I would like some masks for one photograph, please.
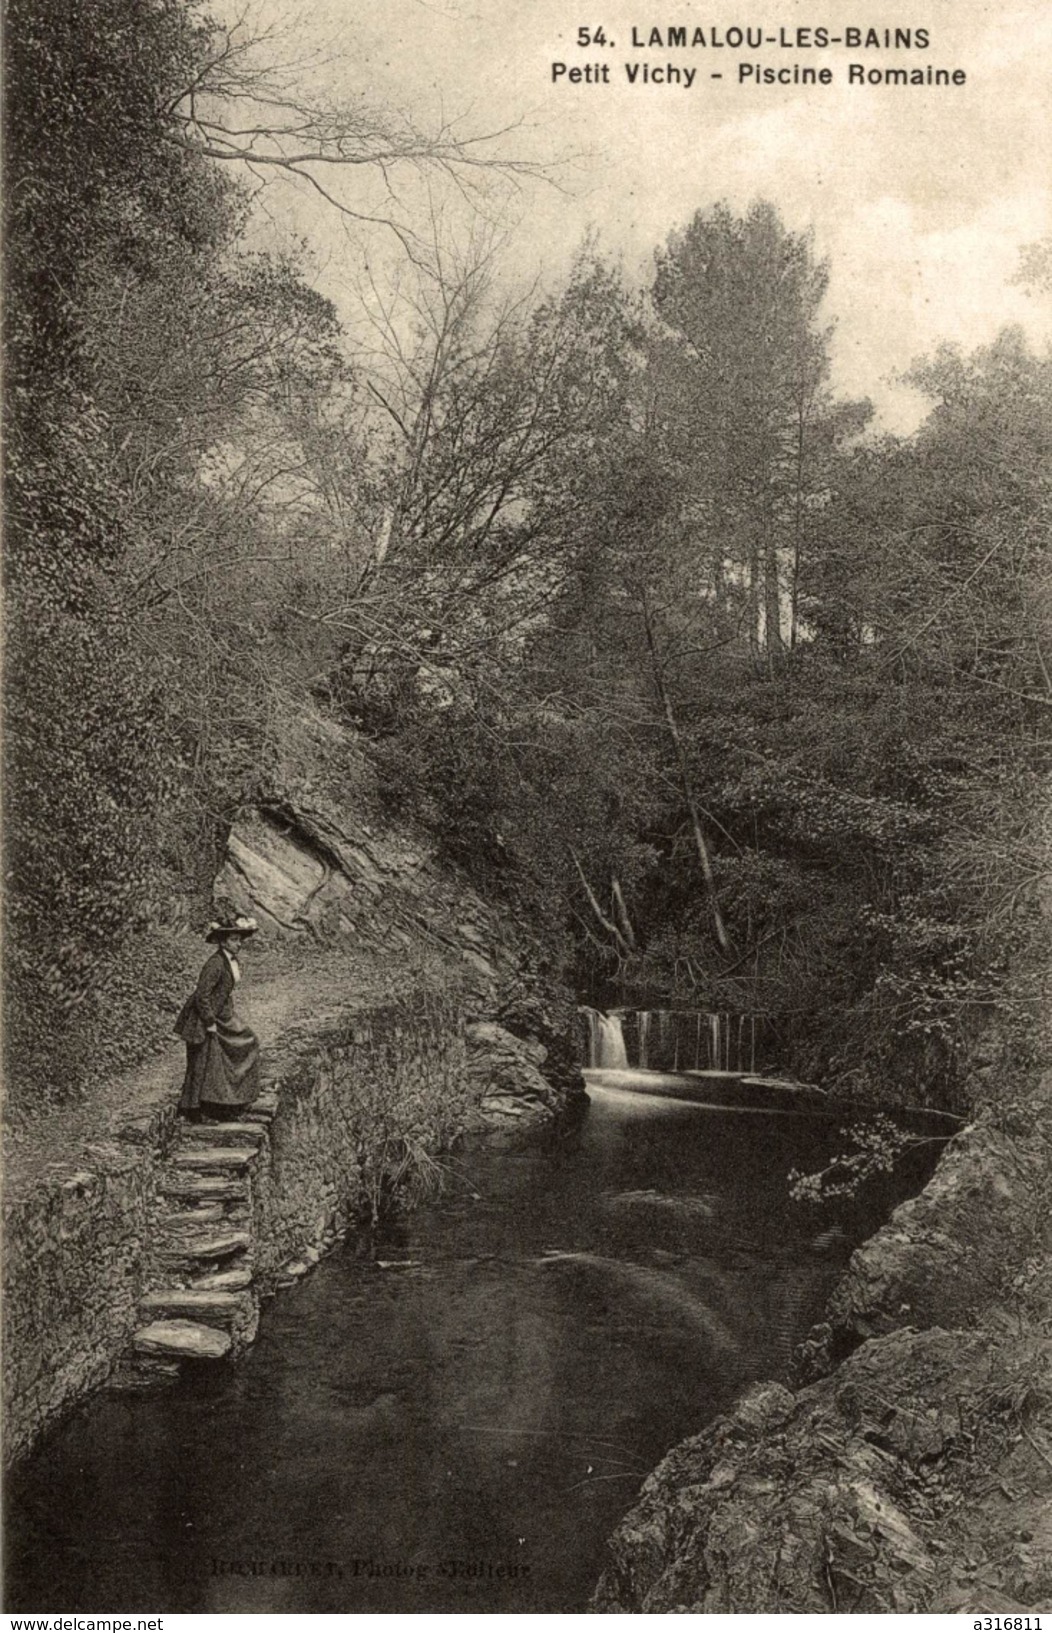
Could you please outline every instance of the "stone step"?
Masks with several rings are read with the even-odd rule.
[[[243,1121],[257,1121],[270,1122],[279,1110],[277,1097],[262,1097],[245,1108],[241,1115]]]
[[[172,1320],[153,1322],[136,1332],[132,1339],[132,1346],[136,1353],[183,1359],[220,1359],[229,1354],[233,1344],[229,1334],[210,1326],[190,1321]]]
[[[247,1183],[232,1176],[199,1175],[189,1172],[176,1170],[162,1174],[159,1187],[161,1194],[167,1197],[198,1201],[219,1201],[246,1200],[248,1195]]]
[[[130,1351],[119,1359],[107,1379],[107,1387],[117,1390],[151,1390],[163,1383],[174,1383],[180,1375],[179,1363],[155,1354],[140,1354]]]
[[[259,1122],[236,1122],[226,1123],[186,1124],[181,1128],[182,1144],[188,1148],[200,1145],[231,1146],[250,1143],[258,1146],[265,1137],[265,1129]]]
[[[192,1285],[194,1290],[242,1290],[251,1287],[253,1279],[252,1271],[247,1268],[240,1267],[230,1270],[215,1272],[195,1280]]]
[[[148,1320],[154,1317],[164,1317],[206,1321],[210,1325],[229,1326],[248,1317],[251,1312],[251,1301],[237,1291],[172,1288],[149,1294],[140,1299],[138,1309],[143,1319]]]
[[[192,1169],[202,1173],[226,1169],[234,1171],[245,1170],[257,1153],[257,1146],[223,1146],[188,1147],[175,1151],[172,1160],[180,1169]]]
[[[222,1202],[203,1206],[191,1207],[178,1212],[167,1213],[159,1218],[158,1223],[162,1229],[178,1229],[204,1224],[216,1223],[225,1217],[225,1210]]]
[[[245,1231],[229,1231],[224,1233],[191,1235],[179,1238],[171,1237],[160,1246],[161,1255],[168,1260],[187,1260],[200,1261],[226,1258],[250,1248],[252,1244],[251,1234]]]

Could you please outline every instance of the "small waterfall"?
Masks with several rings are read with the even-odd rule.
[[[590,1008],[583,1008],[588,1032],[588,1066],[592,1068],[618,1070],[628,1069],[627,1051],[623,1035],[621,1017],[617,1013],[608,1015]]]
[[[658,1012],[659,1028],[659,1034],[658,1041],[660,1056],[658,1063],[660,1069],[668,1069],[670,1064],[668,1057],[668,1038],[672,1017],[670,1011],[663,1009]]]
[[[587,1033],[586,1063],[590,1067],[594,1067],[598,1057],[598,1015],[595,1010],[582,1006],[580,1013],[584,1014]]]
[[[623,1036],[621,1018],[616,1014],[606,1015],[598,1014],[598,1036],[596,1065],[600,1068],[611,1069],[627,1069],[628,1065],[627,1052]]]
[[[716,1012],[699,1009],[618,1010],[608,1013],[582,1005],[585,1021],[584,1054],[591,1068],[652,1070],[669,1072],[706,1070],[730,1073],[756,1073],[758,1064],[765,1070],[777,1069],[777,1036],[768,1017],[746,1012]]]

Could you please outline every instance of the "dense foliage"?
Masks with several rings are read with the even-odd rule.
[[[432,144],[380,113],[309,113],[259,67],[251,46],[179,0],[10,0],[7,39],[7,1033],[14,1083],[27,1105],[75,1093],[113,1021],[113,992],[180,895],[205,887],[227,824],[267,775],[278,717],[308,697],[372,739],[393,807],[431,825],[450,858],[545,933],[556,965],[591,998],[757,1012],[779,1028],[787,1067],[848,1085],[954,1098],[992,1016],[1024,1019],[1041,858],[1038,810],[1052,688],[1046,649],[1052,364],[1011,331],[970,357],[945,349],[913,371],[931,411],[913,438],[872,433],[869,404],[838,399],[829,385],[833,334],[822,315],[828,270],[771,207],[706,206],[656,250],[651,287],[634,291],[586,245],[562,288],[511,296],[493,232],[428,202],[418,222],[397,225],[398,260],[371,252],[350,329],[311,285],[309,260],[248,253],[243,234],[257,177],[238,142],[238,99],[280,122],[257,137],[267,165],[284,167],[282,119],[309,129],[320,163],[457,165],[448,134]],[[1048,254],[1032,247],[1023,264],[1037,297],[1047,285]]]

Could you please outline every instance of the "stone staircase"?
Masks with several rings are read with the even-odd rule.
[[[141,1296],[137,1308],[141,1324],[133,1334],[120,1381],[149,1383],[166,1374],[176,1374],[184,1361],[218,1361],[253,1342],[258,1327],[259,1297],[254,1282],[252,1172],[277,1109],[277,1098],[266,1094],[245,1110],[239,1122],[202,1124],[178,1123],[159,1178],[159,1206],[154,1222],[154,1278],[163,1285]]]

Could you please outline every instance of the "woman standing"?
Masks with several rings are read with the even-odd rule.
[[[235,1121],[240,1111],[258,1097],[259,1091],[259,1040],[234,1012],[233,995],[241,979],[239,954],[244,944],[258,929],[255,919],[240,916],[211,924],[205,939],[218,946],[204,965],[195,990],[183,1006],[174,1029],[187,1045],[187,1065],[178,1110],[188,1121],[199,1122],[206,1118]]]

